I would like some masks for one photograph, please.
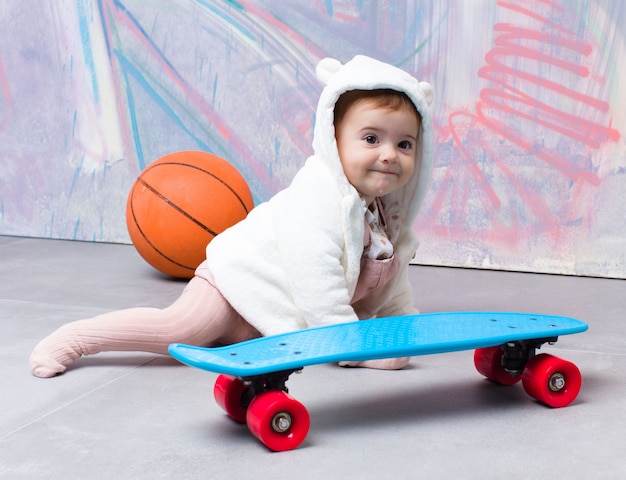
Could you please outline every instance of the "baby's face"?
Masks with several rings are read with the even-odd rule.
[[[369,206],[376,197],[383,196],[401,188],[408,182],[412,175],[415,167],[419,121],[414,112],[407,109],[393,110],[373,106],[371,101],[363,100],[350,107],[340,124],[336,126],[335,134],[340,158],[345,175]]]

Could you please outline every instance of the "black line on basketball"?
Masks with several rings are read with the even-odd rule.
[[[194,223],[206,231],[216,237],[217,233],[190,215],[185,211],[154,188],[143,180],[142,178],[139,178],[138,181],[167,204]]]
[[[134,223],[138,230],[140,234],[147,244],[159,255],[168,261],[175,265],[180,267],[194,272],[196,267],[190,267],[186,265],[182,264],[165,254],[155,246],[145,234],[141,228],[134,211],[134,206],[131,198],[130,206],[131,208],[131,212]],[[134,187],[132,191],[134,192]]]
[[[180,165],[188,167],[193,168],[206,174],[212,177],[223,185],[230,190],[237,199],[247,214],[249,211],[246,206],[243,200],[237,192],[227,183],[219,177],[207,170],[203,168],[197,166],[182,162],[164,162],[153,166],[154,168],[158,167],[162,165]]]

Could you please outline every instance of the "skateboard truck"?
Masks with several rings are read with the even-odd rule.
[[[255,397],[259,395],[260,393],[268,391],[281,391],[288,393],[289,391],[286,385],[286,383],[292,373],[300,373],[303,368],[298,368],[265,374],[256,376],[244,377],[241,379],[246,389],[242,394],[240,402],[242,407],[247,408]]]
[[[521,375],[528,361],[535,356],[536,349],[540,349],[542,345],[546,343],[553,344],[558,340],[558,337],[543,338],[523,341],[508,342],[502,346],[503,353],[501,360],[503,368],[509,373],[514,376]]]
[[[309,431],[310,419],[308,412],[304,406],[288,394],[286,383],[291,374],[301,372],[301,367],[255,375],[248,375],[237,377],[224,374],[219,375],[214,386],[214,395],[217,402],[232,419],[240,423],[246,423],[251,433],[271,450],[278,451],[290,450],[297,447],[304,439]]]

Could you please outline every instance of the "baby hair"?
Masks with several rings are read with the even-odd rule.
[[[371,102],[373,107],[386,109],[394,111],[401,110],[407,110],[413,112],[416,116],[419,124],[421,121],[421,117],[412,101],[405,93],[390,89],[378,89],[374,90],[350,90],[340,95],[335,105],[334,112],[334,119],[333,123],[335,127],[341,123],[347,111],[356,104],[365,101]]]

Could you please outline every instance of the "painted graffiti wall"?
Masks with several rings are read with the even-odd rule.
[[[399,66],[435,86],[435,167],[428,197],[415,226],[422,241],[416,263],[617,277],[626,278],[626,215],[623,203],[626,190],[626,89],[619,80],[626,78],[626,2],[619,0],[153,0],[7,0],[0,8],[0,234],[111,242],[129,242],[125,224],[125,201],[133,181],[147,164],[166,153],[188,149],[207,150],[227,159],[246,176],[258,204],[286,185],[310,153],[316,101],[322,88],[313,72],[318,60],[329,55],[344,61],[361,52]]]

